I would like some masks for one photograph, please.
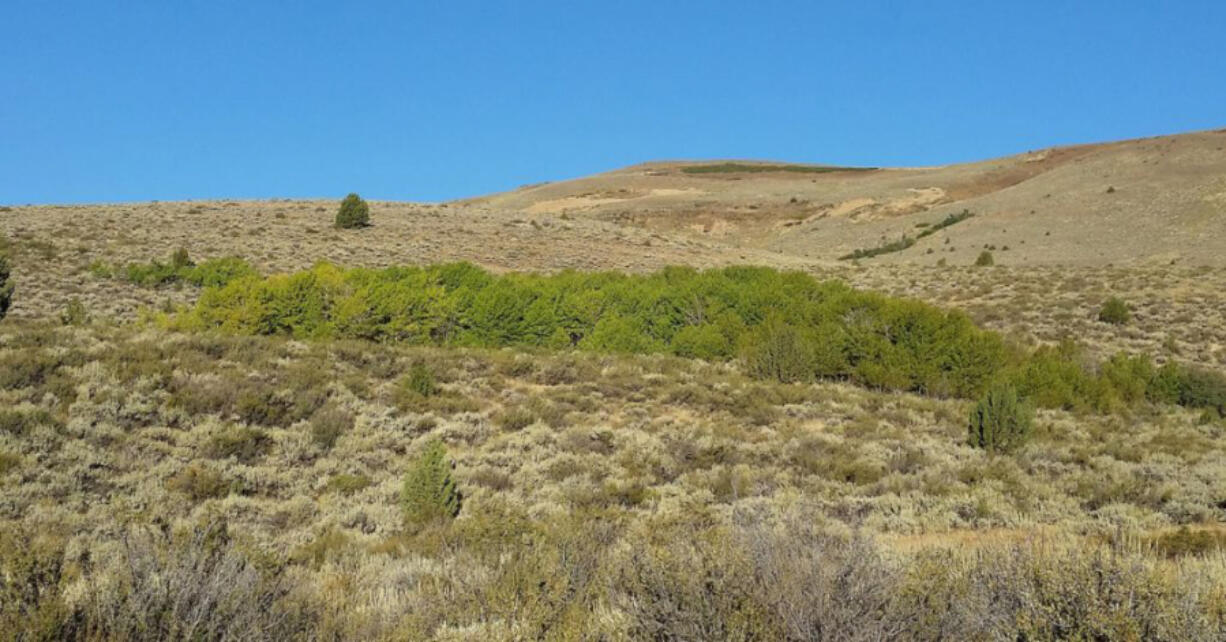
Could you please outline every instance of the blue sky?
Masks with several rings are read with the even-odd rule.
[[[207,198],[338,197],[352,190],[375,199],[438,200],[474,195],[664,158],[753,158],[860,165],[912,165],[974,160],[1046,146],[1226,127],[1226,1],[1023,2],[530,2],[284,2],[233,1],[4,2],[0,61],[0,203],[59,203]]]

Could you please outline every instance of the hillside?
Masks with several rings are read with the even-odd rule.
[[[371,227],[336,229],[337,200],[234,200],[0,207],[0,245],[16,287],[0,340],[0,639],[129,640],[667,640],[1226,639],[1226,241],[1226,132],[1044,150],[981,163],[934,168],[842,168],[743,161],[665,162],[451,203],[369,202]],[[900,251],[846,261],[840,257],[908,235]],[[996,265],[973,265],[987,246]]]
[[[745,263],[794,270],[967,311],[979,323],[1029,342],[1053,342],[1066,335],[1078,336],[1101,355],[1124,349],[1160,354],[1181,345],[1183,358],[1217,367],[1226,362],[1226,235],[1216,233],[1226,222],[1226,130],[1047,150],[990,161],[938,168],[849,170],[745,162],[730,166],[723,162],[646,164],[589,177],[449,203],[372,202],[373,227],[347,233],[331,228],[336,202],[295,200],[163,202],[61,206],[16,206],[0,209],[0,236],[9,244],[19,291],[10,314],[15,319],[53,319],[73,297],[79,297],[95,317],[129,321],[144,307],[191,301],[192,290],[143,288],[91,275],[91,264],[147,263],[181,247],[198,259],[236,254],[266,273],[303,269],[322,259],[343,265],[372,267],[464,260],[497,271],[574,269],[643,272],[674,264],[705,268]],[[976,214],[927,236],[905,250],[856,261],[840,261],[837,257],[908,234],[913,238],[947,216],[966,210]],[[1135,306],[1137,324],[1122,330],[1096,322],[1096,308],[1109,296],[1121,296]],[[986,271],[969,267],[985,247],[992,247],[997,267]]]
[[[614,222],[658,232],[669,232],[819,261],[833,260],[850,252],[909,235],[952,214],[968,209],[977,216],[898,253],[882,256],[876,261],[932,264],[942,257],[952,264],[969,264],[986,245],[1001,248],[1000,261],[1012,265],[1081,265],[1183,263],[1220,265],[1226,262],[1226,240],[1217,232],[1226,220],[1226,130],[1107,143],[1053,148],[979,162],[938,167],[815,172],[821,167],[750,162],[650,163],[579,179],[527,187],[462,203],[519,212],[526,216],[565,215],[573,219]]]

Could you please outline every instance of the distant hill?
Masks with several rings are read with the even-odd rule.
[[[911,239],[947,217],[967,210],[975,215],[925,236],[901,251],[879,254],[870,261],[967,264],[984,248],[995,248],[996,260],[1011,264],[1067,264],[1090,265],[1156,263],[1226,264],[1226,129],[1109,143],[1057,147],[974,163],[918,168],[848,168],[749,161],[651,162],[579,179],[542,184],[458,202],[530,215],[559,215],[635,226],[662,233],[676,233],[818,261],[831,260],[906,237]]]

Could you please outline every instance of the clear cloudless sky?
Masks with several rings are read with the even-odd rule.
[[[60,203],[208,198],[339,197],[352,190],[374,199],[443,200],[587,174],[652,159],[746,158],[858,165],[920,165],[976,160],[1058,144],[1099,141],[1226,127],[1226,0],[904,1],[815,2],[531,1],[280,2],[252,0],[0,1],[0,11],[0,203]]]

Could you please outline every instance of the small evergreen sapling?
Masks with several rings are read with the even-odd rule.
[[[1016,388],[1010,385],[999,385],[990,389],[979,401],[970,414],[968,430],[970,444],[993,453],[1011,451],[1025,444],[1031,436],[1034,410],[1029,404],[1019,398]]]
[[[461,506],[461,496],[451,475],[451,463],[447,456],[446,447],[440,439],[434,439],[428,443],[405,477],[402,493],[402,506],[407,527],[418,529],[434,523],[448,521],[457,515]]]

